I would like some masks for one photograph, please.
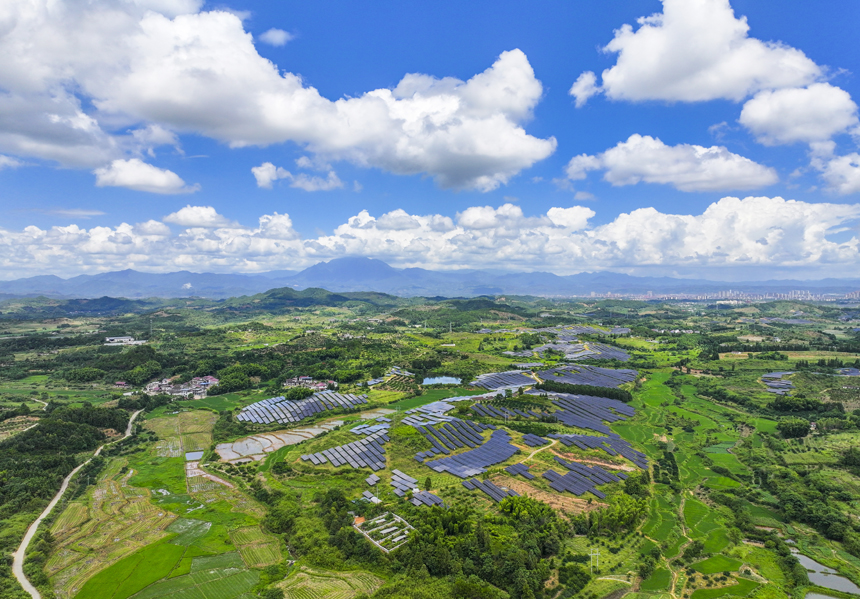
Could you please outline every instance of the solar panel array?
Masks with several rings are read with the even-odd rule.
[[[477,448],[485,442],[480,432],[489,429],[496,429],[492,426],[471,421],[466,421],[454,418],[440,425],[413,425],[433,446],[430,450],[416,454],[415,459],[422,463],[426,459],[440,453],[448,454],[452,451],[466,447]]]
[[[362,497],[366,500],[374,504],[382,503],[381,502],[381,500],[370,492],[369,491],[365,491],[362,493]]]
[[[456,418],[445,415],[449,411],[454,407],[451,402],[463,401],[479,399],[488,399],[484,394],[479,396],[469,396],[449,398],[443,401],[439,401],[405,411],[407,415],[400,423],[406,424],[414,427],[418,425],[435,424],[456,420]]]
[[[567,491],[579,496],[586,492],[590,492],[600,499],[605,499],[605,494],[594,487],[611,482],[617,482],[627,477],[627,475],[610,473],[598,466],[586,466],[573,462],[568,462],[555,455],[555,460],[569,471],[563,476],[550,469],[543,473],[543,477],[550,481],[550,487],[560,492]]]
[[[529,433],[523,435],[522,439],[525,444],[531,447],[538,447],[544,445],[548,443],[548,441],[540,436]]]
[[[417,480],[409,476],[397,469],[392,470],[391,486],[394,487],[394,493],[400,497],[404,497],[408,492],[414,490],[417,486]]]
[[[374,474],[372,474],[366,478],[365,481],[369,486],[374,486],[381,480],[380,477]]]
[[[614,433],[610,433],[609,437],[602,437],[582,435],[556,434],[550,434],[549,437],[557,439],[562,443],[569,447],[573,446],[583,449],[600,449],[612,456],[620,455],[632,462],[641,469],[647,469],[648,462],[645,454],[633,449],[629,443]]]
[[[389,431],[390,425],[386,423],[380,423],[378,424],[361,424],[349,430],[354,433],[360,435],[368,435],[383,431]]]
[[[506,461],[518,451],[516,447],[510,444],[511,436],[504,430],[495,430],[487,442],[476,448],[457,455],[442,458],[426,463],[433,470],[439,472],[448,472],[461,478],[467,478],[485,472],[487,467]]]
[[[470,480],[465,480],[461,483],[466,489],[473,490],[477,489],[482,491],[497,503],[510,496],[520,496],[514,491],[500,488],[491,482],[489,481],[483,481],[473,478]]]
[[[288,400],[282,396],[259,401],[244,407],[237,416],[237,420],[262,424],[280,423],[282,424],[299,422],[318,413],[338,409],[353,409],[367,402],[367,395],[342,394],[332,391],[323,391],[301,400]]]
[[[513,408],[506,408],[502,406],[496,406],[484,404],[475,404],[470,407],[477,414],[485,417],[494,418],[516,418],[520,417],[525,418],[540,418],[542,414],[530,410],[524,411]]]
[[[790,380],[782,378],[795,373],[793,372],[771,372],[773,373],[764,374],[761,378],[763,383],[768,387],[765,391],[781,395],[789,395],[791,390],[795,388],[794,384]]]
[[[414,493],[410,503],[416,506],[427,506],[429,507],[435,505],[444,506],[442,499],[435,495],[426,491],[419,491]]]
[[[585,365],[567,365],[539,372],[538,376],[543,380],[564,383],[616,388],[622,384],[632,382],[637,377],[637,371],[628,369],[611,369]]]
[[[614,359],[627,362],[630,358],[629,354],[624,350],[601,343],[593,342],[584,343],[573,338],[572,340],[560,339],[554,343],[547,343],[533,348],[525,352],[503,352],[507,354],[525,357],[532,355],[542,356],[548,351],[552,350],[564,354],[564,359],[572,361],[590,359]]]
[[[520,475],[530,480],[535,478],[534,475],[529,472],[529,467],[522,463],[518,463],[505,468],[506,472],[514,476]]]
[[[509,388],[513,389],[536,384],[535,380],[527,376],[520,371],[515,370],[505,372],[484,374],[480,375],[473,381],[469,384],[491,390],[496,390]]]
[[[623,420],[635,414],[635,409],[621,401],[608,398],[584,395],[557,393],[551,393],[558,398],[552,402],[559,409],[552,414],[561,422],[568,426],[588,429],[610,435],[611,430],[604,422],[610,423]]]
[[[354,468],[368,467],[375,471],[384,469],[386,460],[383,444],[390,440],[385,432],[378,432],[352,443],[332,448],[313,454],[302,455],[301,459],[305,461],[311,461],[314,465],[318,465],[329,462],[336,467],[348,465]]]

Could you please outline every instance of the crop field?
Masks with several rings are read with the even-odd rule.
[[[190,572],[172,577],[149,586],[132,596],[135,599],[177,598],[182,599],[234,599],[251,590],[259,578],[259,574],[244,568],[241,559],[235,553],[222,555],[214,558],[198,557],[191,560]]]
[[[130,487],[128,482],[129,474],[119,475],[120,462],[116,461],[84,500],[70,503],[55,522],[51,530],[57,546],[45,568],[59,597],[71,597],[85,580],[136,551],[166,536],[165,530],[176,517],[153,505],[146,490]]]
[[[730,596],[737,597],[744,597],[748,595],[760,585],[748,579],[739,579],[737,584],[723,587],[706,589],[698,589],[691,594],[691,599],[716,599],[720,597],[726,597]]]
[[[692,565],[693,569],[703,574],[713,574],[721,572],[728,572],[737,571],[741,565],[741,561],[721,555],[715,555]]]
[[[38,421],[38,419],[31,416],[19,416],[0,422],[0,441],[7,439],[30,427],[35,425]]]
[[[235,529],[230,532],[230,539],[237,548],[245,564],[251,567],[258,568],[277,563],[283,559],[281,554],[279,542],[277,538],[262,531],[260,526]]]
[[[384,580],[370,573],[361,571],[343,572],[337,572],[303,567],[277,586],[284,591],[284,599],[351,599],[361,594],[370,595],[383,584]]]
[[[656,569],[648,579],[642,582],[640,588],[644,591],[649,591],[651,592],[668,590],[671,580],[671,574],[668,569],[660,567]]]
[[[207,410],[195,410],[188,412],[180,412],[177,419],[179,430],[182,434],[201,433],[210,433],[214,424],[217,419],[217,414]]]

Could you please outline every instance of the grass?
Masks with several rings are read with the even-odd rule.
[[[128,482],[133,486],[154,489],[164,489],[175,494],[181,494],[186,491],[185,474],[185,461],[183,457],[171,458],[140,455],[128,465],[135,470],[135,474]]]
[[[738,584],[725,587],[709,589],[698,589],[691,594],[691,599],[714,599],[725,596],[734,596],[743,597],[747,595],[757,588],[759,584],[750,580],[744,579],[739,579]]]
[[[650,577],[641,583],[641,589],[647,591],[660,591],[667,590],[671,582],[671,574],[669,570],[662,567],[657,567]]]
[[[725,549],[730,543],[725,528],[721,527],[720,528],[710,533],[705,541],[704,550],[707,553],[717,553]]]
[[[710,557],[702,561],[692,565],[693,569],[703,574],[711,574],[736,571],[742,566],[742,561],[719,554]]]
[[[140,550],[100,572],[85,583],[76,597],[83,599],[125,599],[142,590],[151,584],[169,575],[185,553],[185,548],[165,542],[160,542]]]
[[[449,389],[433,389],[425,391],[422,395],[403,399],[384,407],[391,409],[404,410],[420,406],[451,397],[475,395],[480,392],[472,389],[460,388],[453,388]]]

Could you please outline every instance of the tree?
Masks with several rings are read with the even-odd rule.
[[[428,491],[432,488],[432,484],[431,477],[428,476],[425,481],[424,486],[425,490],[429,490]]]
[[[809,422],[803,419],[797,418],[789,418],[779,422],[777,425],[777,429],[784,438],[801,438],[807,436],[811,430],[811,426]]]

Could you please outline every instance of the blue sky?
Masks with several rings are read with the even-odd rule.
[[[300,267],[344,255],[369,255],[399,266],[503,268],[568,273],[599,270],[730,278],[853,276],[858,262],[860,175],[856,34],[860,5],[850,2],[685,0],[592,2],[278,3],[151,0],[53,3],[50,9],[33,10],[40,2],[13,0],[0,20],[0,53],[13,58],[0,67],[0,278],[113,270],[247,272]]]

